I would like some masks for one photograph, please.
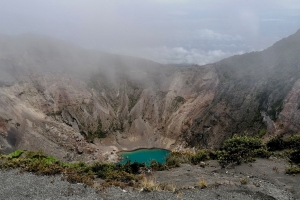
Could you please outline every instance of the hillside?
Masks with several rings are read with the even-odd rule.
[[[253,52],[231,57],[223,60],[214,65],[217,71],[219,82],[214,99],[208,109],[199,116],[189,134],[191,144],[196,145],[200,142],[210,146],[219,141],[223,141],[223,137],[229,137],[235,134],[248,134],[252,135],[261,134],[267,130],[266,138],[281,134],[291,134],[299,130],[299,108],[300,60],[299,56],[300,46],[300,30],[293,35],[281,40],[262,52]]]
[[[186,67],[163,65],[147,60],[87,50],[50,38],[29,35],[0,37],[0,73],[0,153],[9,152],[17,148],[35,150],[40,149],[61,159],[70,160],[112,159],[115,151],[125,149],[133,149],[143,147],[161,147],[169,149],[177,149],[191,147],[219,147],[222,142],[234,134],[258,135],[267,138],[280,134],[293,134],[299,130],[300,59],[298,55],[300,48],[300,30],[298,32],[276,43],[271,47],[261,52],[254,52],[231,57],[214,64],[202,66],[190,66]]]

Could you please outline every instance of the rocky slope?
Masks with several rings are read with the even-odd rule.
[[[117,150],[145,147],[161,147],[171,149],[191,147],[218,147],[226,139],[235,134],[261,135],[267,138],[277,134],[291,134],[299,131],[299,123],[300,59],[298,55],[300,48],[300,30],[297,33],[278,42],[266,50],[232,57],[211,65],[182,67],[163,65],[142,59],[85,50],[59,41],[44,37],[27,35],[15,37],[0,36],[0,152],[8,152],[18,148],[35,150],[40,149],[61,159],[82,159],[86,160],[97,159],[111,159]]]
[[[299,131],[299,120],[300,108],[299,103],[300,60],[299,56],[300,48],[300,29],[297,33],[276,43],[269,48],[261,52],[254,52],[225,59],[215,64],[217,71],[219,82],[214,99],[209,108],[198,117],[195,122],[188,135],[190,143],[194,145],[201,144],[212,146],[221,142],[226,138],[236,134],[260,135],[268,138],[280,134],[291,134]]]

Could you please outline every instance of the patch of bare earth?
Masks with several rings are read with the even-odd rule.
[[[219,165],[217,161],[209,161],[205,163],[205,166],[182,164],[181,167],[172,169],[168,171],[163,171],[153,172],[152,177],[159,184],[163,184],[170,183],[179,190],[182,189],[201,188],[202,187],[211,192],[218,193],[219,197],[229,198],[228,193],[232,193],[232,198],[237,194],[243,193],[243,195],[251,196],[254,199],[300,199],[300,182],[299,175],[292,176],[285,173],[285,168],[289,165],[285,160],[273,158],[275,159],[258,159],[252,163],[243,164],[238,166],[231,166],[222,169]]]

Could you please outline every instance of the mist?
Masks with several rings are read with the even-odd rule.
[[[164,64],[172,63],[179,64],[204,64],[211,63],[236,54],[265,49],[279,39],[295,32],[300,26],[300,2],[295,0],[289,1],[272,0],[257,1],[243,1],[231,0],[221,1],[193,0],[183,1],[153,0],[143,1],[125,0],[121,1],[71,0],[62,1],[54,0],[46,0],[42,1],[34,0],[23,1],[17,0],[13,1],[2,1],[0,11],[0,34],[11,35],[17,35],[27,33],[50,36],[88,49],[99,50],[112,53],[127,55],[149,59]]]

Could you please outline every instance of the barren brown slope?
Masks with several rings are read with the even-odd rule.
[[[188,130],[194,120],[210,103],[213,99],[218,80],[214,66],[199,66],[181,67],[168,66],[137,58],[126,57],[88,51],[61,42],[40,37],[25,36],[20,38],[9,38],[2,41],[0,66],[3,73],[0,99],[1,103],[0,114],[1,119],[2,151],[10,151],[16,148],[31,149],[42,149],[47,153],[54,154],[61,158],[71,158],[75,155],[89,159],[99,159],[106,153],[111,156],[111,150],[130,149],[141,147],[162,147],[170,149],[179,148],[186,143],[181,138],[182,130]]]
[[[142,147],[161,147],[171,149],[190,147],[218,147],[227,138],[235,134],[245,134],[256,135],[263,129],[269,130],[265,137],[281,133],[293,133],[298,131],[300,114],[299,109],[299,59],[300,35],[299,30],[296,34],[278,42],[267,50],[232,57],[212,65],[181,67],[162,65],[147,60],[85,50],[56,40],[37,36],[4,37],[0,39],[0,132],[1,152],[10,151],[16,148],[31,149],[40,149],[59,158],[70,159],[109,159],[114,157],[113,150],[130,149]]]

